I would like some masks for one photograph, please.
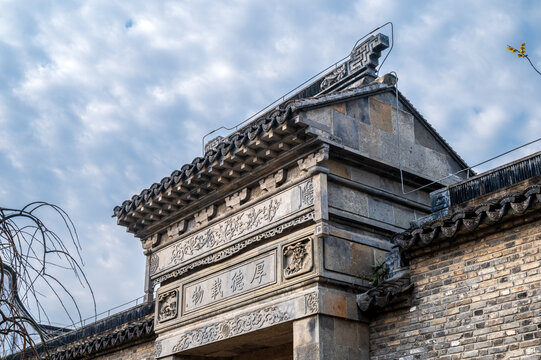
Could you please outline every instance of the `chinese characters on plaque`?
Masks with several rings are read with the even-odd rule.
[[[238,265],[204,278],[188,284],[184,286],[184,297],[183,311],[187,313],[217,302],[272,284],[276,282],[276,252],[273,251],[266,254],[244,262]]]

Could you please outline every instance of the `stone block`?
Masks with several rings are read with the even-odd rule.
[[[393,132],[392,113],[392,106],[377,100],[373,97],[371,97],[369,102],[370,106],[370,112],[369,110],[370,118],[370,123],[379,129],[386,132],[391,133]]]
[[[355,276],[364,278],[370,275],[372,271],[371,267],[374,263],[374,250],[372,247],[353,242],[351,243],[350,260],[351,265],[350,274]]]
[[[359,147],[359,136],[358,121],[350,116],[344,115],[334,110],[332,114],[333,118],[333,135],[340,137],[342,140],[343,145],[356,149],[360,148]]]
[[[359,125],[359,138],[362,139],[359,146],[360,151],[370,158],[381,159],[380,136],[380,130],[372,126],[361,123]]]
[[[350,260],[352,256],[351,257],[350,250],[351,246],[349,241],[344,240],[332,237],[326,237],[324,240],[324,267],[328,270],[344,273],[349,273],[351,268],[351,264]]]
[[[331,316],[346,318],[347,316],[347,306],[346,295],[342,293],[333,291],[327,289],[327,290],[321,292],[322,304],[321,308],[321,312]]]
[[[381,154],[381,158],[388,163],[398,165],[399,161],[400,161],[399,156],[399,143],[396,135],[388,132],[383,131],[379,131],[380,143],[379,145]],[[402,148],[402,142],[400,142],[400,148]]]
[[[390,224],[394,224],[394,213],[393,204],[383,200],[378,199],[373,197],[369,197],[368,199],[369,213],[369,217],[377,220],[385,222]]]
[[[340,186],[333,183],[328,183],[328,196],[329,206],[344,210],[359,215],[368,216],[368,203],[367,196],[359,191],[349,188]]]
[[[307,112],[306,116],[308,120],[315,122],[321,125],[320,128],[325,130],[331,133],[332,125],[332,115],[333,109],[330,107],[322,107],[324,108],[314,109]]]
[[[409,228],[409,226],[410,222],[415,220],[415,214],[412,210],[402,206],[401,205],[393,204],[394,211],[395,225],[401,227],[405,229]]]
[[[358,99],[345,102],[346,113],[345,114],[361,122],[366,124],[370,124],[369,110],[368,103],[368,98]]]
[[[356,182],[378,188],[381,186],[381,177],[378,175],[368,171],[356,167],[352,167],[348,170],[351,174],[350,179]]]

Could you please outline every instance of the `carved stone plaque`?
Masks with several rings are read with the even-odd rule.
[[[288,217],[313,205],[314,201],[314,189],[311,178],[305,181],[250,207],[216,223],[181,239],[170,245],[155,252],[157,258],[154,263],[159,264],[150,275],[154,279],[167,272],[173,270],[191,262],[203,256],[207,256],[215,251],[235,244],[245,238],[279,224]]]
[[[184,286],[183,291],[184,296],[183,313],[187,313],[224,300],[276,283],[276,251],[273,251],[261,256],[246,261],[238,265],[204,278],[195,281]]]
[[[306,239],[291,243],[283,246],[282,250],[283,256],[283,275],[286,280],[295,276],[309,272],[312,268],[313,261],[312,256],[312,246],[311,239]]]

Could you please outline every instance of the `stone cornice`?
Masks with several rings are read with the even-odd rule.
[[[455,210],[454,212],[445,216],[417,227],[395,235],[392,241],[399,246],[402,250],[407,250],[413,247],[420,247],[427,246],[433,242],[440,239],[450,239],[456,236],[473,232],[479,229],[491,226],[515,217],[519,217],[532,212],[539,212],[541,209],[541,183],[525,188],[523,191],[511,193],[478,206]]]

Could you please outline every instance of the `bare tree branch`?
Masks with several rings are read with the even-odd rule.
[[[33,202],[20,209],[0,208],[0,345],[0,357],[19,351],[22,358],[38,355],[36,348],[37,343],[43,343],[57,334],[59,329],[52,326],[42,300],[46,297],[54,297],[72,323],[76,322],[69,309],[74,308],[78,319],[82,321],[80,310],[75,298],[66,283],[64,273],[72,274],[82,287],[89,290],[94,308],[96,314],[96,305],[92,289],[81,267],[83,263],[80,251],[81,247],[76,229],[69,215],[58,206],[43,202]],[[49,229],[41,219],[43,210],[52,210],[53,214],[59,218],[67,235],[63,238]],[[48,356],[47,348],[42,348],[40,356]],[[44,317],[47,323],[40,323]]]

